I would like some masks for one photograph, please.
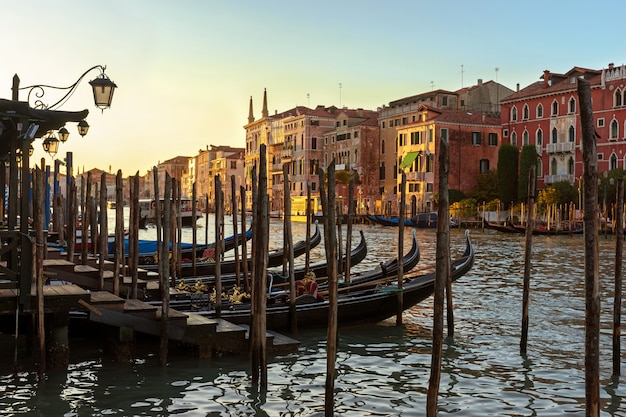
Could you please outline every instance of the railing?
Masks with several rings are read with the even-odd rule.
[[[544,178],[544,182],[547,184],[552,184],[557,182],[566,181],[573,183],[574,181],[574,175],[562,174],[558,174],[560,175],[545,175]]]
[[[424,172],[420,172],[414,171],[416,172],[408,172],[406,176],[408,182],[409,181],[425,181],[425,174]]]
[[[560,143],[551,143],[546,145],[546,152],[550,154],[553,153],[559,153],[572,152],[575,148],[575,143],[573,142],[562,142]]]
[[[23,239],[19,231],[15,230],[0,230],[0,242],[1,240],[0,253],[0,288],[20,289],[20,303],[25,303],[30,296],[33,255],[33,244],[22,245],[22,241],[31,242],[27,239]]]

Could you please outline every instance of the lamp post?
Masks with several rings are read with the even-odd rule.
[[[28,218],[29,214],[30,171],[29,156],[32,141],[38,138],[43,138],[44,150],[54,156],[58,150],[59,140],[54,134],[54,130],[58,132],[61,141],[67,141],[70,132],[64,127],[67,122],[77,122],[80,136],[84,136],[89,128],[84,118],[90,113],[86,110],[77,112],[61,111],[56,110],[69,99],[85,76],[93,70],[100,70],[100,75],[90,82],[93,92],[95,105],[102,110],[110,107],[114,91],[117,86],[105,75],[105,66],[97,65],[84,72],[74,83],[67,87],[56,87],[42,84],[20,87],[20,79],[16,74],[13,78],[12,93],[12,100],[0,99],[0,121],[2,125],[0,132],[0,154],[4,153],[10,162],[9,171],[9,199],[8,230],[14,230],[18,222],[18,206],[19,204],[19,222],[21,254],[20,283],[24,291],[20,301],[24,303],[30,291],[30,268],[25,266],[32,264],[32,254],[23,248],[30,247]],[[49,89],[66,91],[60,99],[51,105],[46,105],[42,100]],[[19,91],[28,90],[27,101],[19,101]],[[18,181],[18,154],[21,160],[21,179]],[[18,266],[18,255],[12,255],[11,263]],[[18,196],[22,201],[18,204]]]

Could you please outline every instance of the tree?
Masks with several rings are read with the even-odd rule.
[[[498,172],[495,170],[491,170],[487,172],[479,174],[477,178],[477,188],[470,193],[469,197],[475,199],[478,203],[489,202],[498,199],[499,195],[498,188]]]
[[[519,171],[519,175],[517,193],[518,201],[525,201],[528,197],[528,177],[530,169],[533,165],[536,166],[538,157],[535,145],[524,145],[522,148],[521,153]]]
[[[498,177],[498,193],[501,200],[507,207],[512,202],[517,201],[518,167],[518,161],[519,151],[516,146],[506,143],[505,143],[499,148],[497,169]]]

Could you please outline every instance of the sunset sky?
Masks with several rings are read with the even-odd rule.
[[[210,145],[244,146],[249,100],[253,96],[255,117],[260,118],[263,90],[267,89],[270,114],[300,105],[312,107],[319,105],[375,109],[394,100],[436,89],[454,90],[477,83],[477,79],[494,80],[512,89],[538,81],[544,69],[562,74],[575,66],[597,69],[626,62],[626,50],[621,22],[626,10],[626,3],[619,1],[592,3],[579,1],[530,1],[513,3],[499,0],[455,1],[257,1],[65,0],[24,0],[5,4],[0,15],[0,31],[4,41],[0,70],[0,98],[10,99],[13,74],[19,74],[22,86],[37,84],[68,86],[92,65],[107,65],[106,73],[118,86],[111,109],[102,112],[94,107],[88,82],[99,74],[93,70],[61,110],[89,110],[90,134],[81,139],[74,125],[66,127],[71,133],[69,141],[61,146],[57,159],[72,151],[76,168],[122,169],[124,175],[143,174],[155,164],[180,155],[191,156]],[[36,141],[34,161],[44,156],[52,163]],[[48,92],[49,104],[55,101],[53,92]]]

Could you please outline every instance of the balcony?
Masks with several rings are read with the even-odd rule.
[[[544,183],[547,184],[551,184],[563,181],[567,181],[573,184],[574,182],[574,175],[562,174],[558,174],[560,175],[545,175],[544,178]]]
[[[414,171],[416,172],[408,172],[406,176],[408,182],[409,181],[421,181],[421,182],[425,181],[425,173],[423,172],[418,172]]]
[[[546,151],[548,154],[573,152],[575,148],[575,143],[573,142],[563,142],[561,143],[551,143],[546,145]]]

